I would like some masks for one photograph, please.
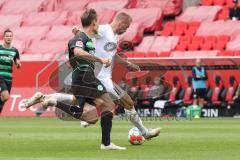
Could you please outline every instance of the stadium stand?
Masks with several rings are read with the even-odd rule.
[[[82,1],[76,0],[64,0],[60,2],[60,6],[59,10],[74,11],[85,9],[88,4],[91,0],[80,0]]]
[[[67,22],[68,13],[66,12],[40,12],[38,13],[34,13],[28,14],[26,18],[25,18],[23,22],[23,26],[35,26],[46,25],[50,26],[55,25],[65,25]]]
[[[1,10],[1,14],[27,14],[33,12],[39,12],[44,10],[47,6],[49,1],[47,0],[37,0],[39,1],[33,0],[6,0]]]
[[[177,21],[190,22],[196,21],[199,22],[208,21],[212,21],[216,19],[218,15],[222,8],[221,6],[199,6],[195,7],[188,7],[178,18],[177,16]]]
[[[137,8],[133,9],[127,9],[121,10],[131,15],[132,18],[135,23],[143,24],[144,29],[145,27],[145,32],[150,31],[150,32],[152,31],[159,30],[161,28],[161,24],[163,16],[161,8]],[[149,15],[150,16],[145,16],[145,15]]]
[[[47,33],[45,39],[46,37],[46,40],[52,41],[56,41],[60,40],[65,41],[67,42],[72,36],[73,38],[73,33],[71,32],[72,28],[72,26],[64,26],[60,25],[58,26],[52,26],[51,30]]]
[[[129,0],[113,0],[115,1],[109,0],[100,0],[102,1],[96,0],[94,0],[88,4],[86,8],[93,8],[97,10],[100,9],[104,10],[106,9],[110,10],[114,10],[118,11],[124,8],[128,8],[127,7],[129,3]]]
[[[177,15],[181,12],[183,3],[183,0],[160,0],[162,1],[156,0],[138,0],[136,7],[137,8],[155,8],[153,7],[161,8],[163,11],[164,15]]]
[[[50,29],[50,27],[48,26],[32,26],[34,27],[30,26],[32,27],[22,27],[12,28],[12,30],[14,34],[14,39],[25,41],[28,45],[31,41],[36,40],[40,40],[45,38]]]
[[[0,19],[1,19],[0,23],[0,27],[7,28],[16,27],[20,27],[22,23],[24,16],[22,15],[0,15]]]
[[[125,33],[123,35],[119,36],[119,40],[120,42],[124,41],[131,42],[133,44],[138,44],[142,39],[144,31],[144,28],[142,24],[140,23],[132,23]]]

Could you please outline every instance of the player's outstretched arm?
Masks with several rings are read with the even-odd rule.
[[[132,63],[121,57],[117,54],[115,56],[116,61],[120,64],[128,67],[134,70],[135,71],[140,71],[140,67],[137,65]]]

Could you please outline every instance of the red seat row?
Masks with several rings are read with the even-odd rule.
[[[185,35],[190,36],[196,35],[195,34],[197,31],[200,25],[200,23],[198,22],[188,22],[190,23],[182,22],[175,22],[171,21],[166,23],[164,28],[161,32],[160,34],[163,36],[170,36],[172,35],[177,36],[181,36]]]
[[[179,43],[176,47],[176,50],[180,51],[193,50],[221,50],[221,51],[226,49],[226,46],[230,39],[230,37],[228,36],[223,35],[221,36],[205,36],[207,37],[199,36],[195,36],[193,37],[189,36],[185,36],[181,37]]]
[[[223,6],[194,6],[192,7],[188,7],[180,16],[176,18],[178,20],[176,21],[190,22],[195,21],[199,22],[210,21],[214,21],[216,18],[219,12],[221,11],[222,7]]]
[[[219,5],[224,6],[224,5],[228,7],[232,7],[233,5],[233,0],[201,0],[201,4],[204,5]],[[238,4],[240,4],[239,2]]]

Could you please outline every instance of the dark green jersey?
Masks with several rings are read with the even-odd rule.
[[[11,82],[12,80],[12,70],[13,62],[16,62],[17,59],[20,59],[19,53],[17,49],[14,47],[8,48],[4,48],[3,45],[0,45],[0,77],[7,81]]]
[[[69,41],[68,46],[69,57],[71,65],[73,69],[80,68],[78,69],[89,68],[92,70],[94,69],[94,62],[92,61],[86,60],[82,58],[76,56],[75,57],[73,49],[77,47],[82,49],[90,54],[94,55],[95,53],[95,47],[94,47],[92,39],[87,36],[84,32],[81,32],[74,37],[74,38]]]

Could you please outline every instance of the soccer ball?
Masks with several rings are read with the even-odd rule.
[[[128,134],[128,138],[129,142],[133,145],[139,145],[143,144],[143,143],[145,139],[142,135],[141,131],[137,128],[136,127],[131,129],[130,130]]]

